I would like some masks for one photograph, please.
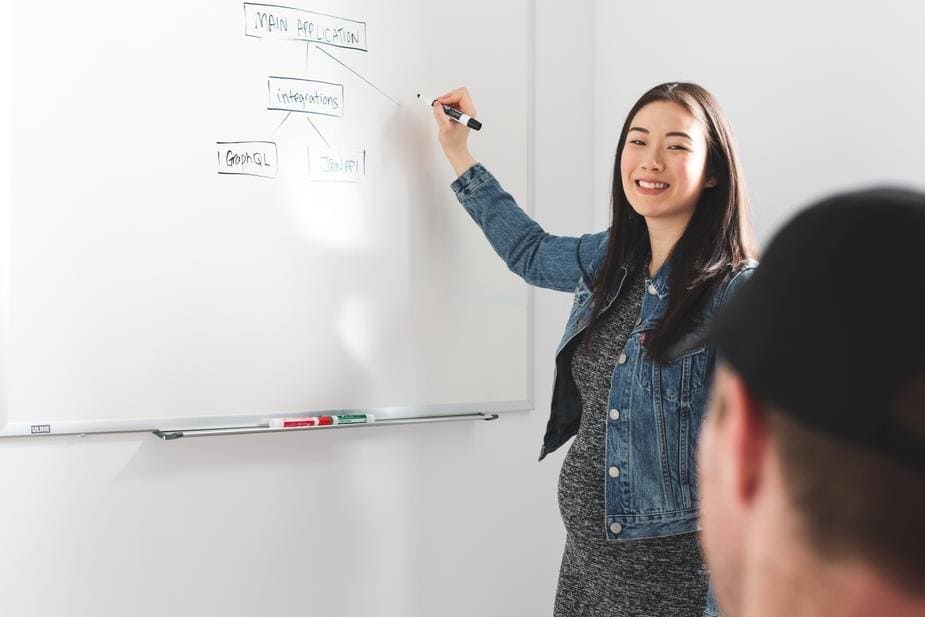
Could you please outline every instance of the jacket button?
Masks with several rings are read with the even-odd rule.
[[[614,466],[609,468],[608,472],[611,477],[615,478],[619,476],[620,474],[620,470],[618,467]]]
[[[619,523],[614,522],[616,523],[611,524],[610,529],[612,533],[616,534],[620,534],[622,531],[622,525]]]
[[[615,409],[611,409],[609,413],[610,419],[615,421],[619,419],[620,415],[620,414],[619,410]]]
[[[648,287],[648,293],[651,295],[656,295],[658,292],[657,288],[654,284],[650,284]]]
[[[622,365],[626,362],[627,358],[627,357],[625,353],[621,353],[617,360],[618,365]]]

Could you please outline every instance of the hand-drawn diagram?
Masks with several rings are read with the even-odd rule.
[[[218,156],[218,174],[252,175],[271,178],[276,177],[277,169],[277,153],[276,144],[272,142],[216,142],[219,147]]]
[[[326,148],[306,148],[306,170],[311,181],[361,182],[366,174],[366,150],[340,150],[332,147],[313,120],[313,115],[344,119],[345,88],[343,84],[297,76],[268,76],[266,83],[268,98],[266,110],[287,112],[276,129],[284,125],[293,113],[304,114],[313,129],[324,143]],[[322,46],[367,53],[366,23],[290,7],[244,2],[245,36],[271,40],[303,42],[309,50],[315,49],[331,62],[352,73],[393,103],[399,103]],[[218,170],[219,174],[260,176],[274,179],[277,175],[278,164],[276,143],[270,141],[218,141]]]

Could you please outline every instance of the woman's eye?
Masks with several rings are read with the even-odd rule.
[[[685,147],[680,145],[671,145],[667,148],[670,150],[682,150],[686,151],[689,150]]]
[[[634,140],[630,140],[629,144],[630,143],[634,145],[641,145],[639,146],[645,145],[645,142],[641,140],[636,139]]]

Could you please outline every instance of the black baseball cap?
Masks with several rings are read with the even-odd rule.
[[[754,394],[810,428],[840,440],[872,449],[925,473],[925,193],[895,188],[877,188],[832,196],[800,212],[783,227],[771,241],[757,270],[718,314],[709,331],[720,356],[738,372]]]

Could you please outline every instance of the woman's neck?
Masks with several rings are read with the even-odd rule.
[[[651,253],[647,275],[653,278],[661,267],[669,257],[677,242],[683,234],[689,221],[689,216],[683,220],[674,220],[666,221],[659,219],[645,219],[648,232]]]

